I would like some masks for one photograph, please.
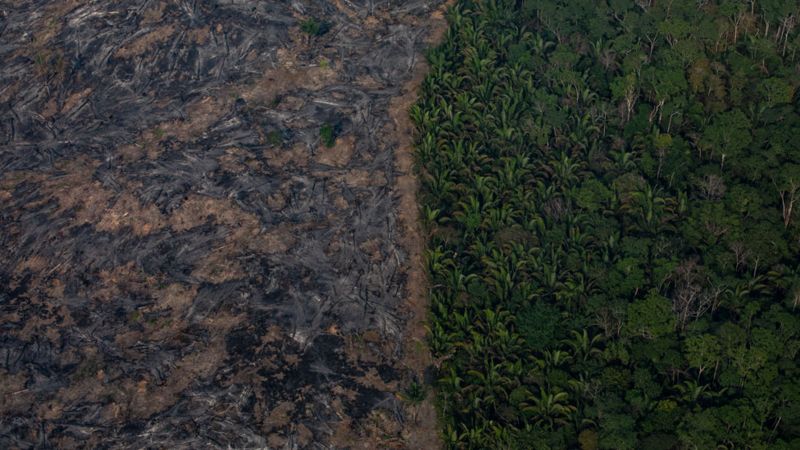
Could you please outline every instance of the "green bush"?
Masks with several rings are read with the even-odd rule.
[[[330,148],[334,146],[336,138],[336,131],[334,126],[330,124],[326,123],[321,126],[319,134],[322,142],[326,147]]]
[[[323,20],[321,21],[312,17],[301,22],[300,27],[302,31],[311,36],[317,37],[321,36],[325,34],[330,30],[331,26],[329,22]]]

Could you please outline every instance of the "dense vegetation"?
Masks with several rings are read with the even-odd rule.
[[[427,262],[431,286],[430,346],[441,362],[437,389],[449,448],[714,449],[800,449],[800,138],[798,3],[784,0],[618,0],[462,1],[453,7],[445,41],[429,54],[430,72],[412,116],[418,128],[417,151],[423,213],[428,239]]]

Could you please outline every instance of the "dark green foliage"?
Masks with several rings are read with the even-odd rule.
[[[800,132],[798,54],[800,39],[792,18],[800,14],[796,2],[675,1],[462,0],[452,9],[446,40],[429,54],[431,73],[411,114],[417,126],[417,158],[429,245],[427,260],[432,289],[431,349],[443,360],[438,387],[448,448],[595,449],[795,448],[800,440],[800,190]]]
[[[321,36],[325,34],[330,30],[331,24],[323,20],[319,20],[314,18],[309,18],[300,23],[300,27],[302,31],[311,36],[317,37]]]
[[[560,314],[557,308],[550,306],[543,302],[536,302],[522,309],[517,315],[516,320],[519,334],[530,348],[540,350],[544,350],[550,346],[555,342],[560,324]]]
[[[422,384],[416,381],[412,381],[409,385],[398,394],[401,400],[405,401],[413,405],[417,405],[423,402],[427,396],[427,388]]]
[[[334,146],[336,138],[336,130],[334,126],[327,123],[322,125],[320,129],[320,137],[321,141],[326,147],[330,148]]]

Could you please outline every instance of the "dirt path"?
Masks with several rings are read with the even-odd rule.
[[[420,51],[445,30],[440,1],[331,1],[210,3],[142,0],[130,2],[22,1],[0,8],[0,221],[0,447],[223,448],[436,448],[438,430],[430,401],[413,412],[394,395],[431,363],[424,347],[425,295],[407,112],[425,70]],[[330,31],[316,38],[300,31],[300,23],[314,16],[329,21]],[[319,131],[329,125],[337,137],[331,147],[322,144]]]

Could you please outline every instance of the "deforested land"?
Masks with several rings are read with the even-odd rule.
[[[0,448],[328,449],[437,448],[439,435],[431,394],[421,388],[430,359],[424,342],[425,290],[420,290],[422,242],[416,224],[409,108],[425,70],[424,50],[440,37],[446,25],[439,1],[24,1],[0,2],[0,438]]]

